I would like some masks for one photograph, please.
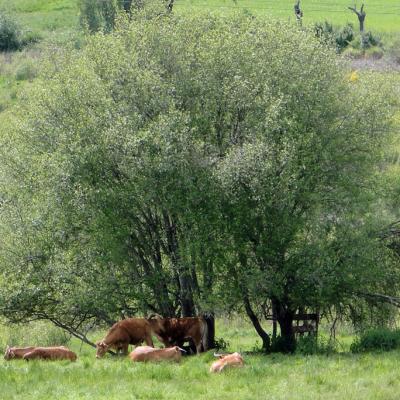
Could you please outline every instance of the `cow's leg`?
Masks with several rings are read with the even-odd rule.
[[[148,346],[153,347],[154,347],[154,346],[151,335],[147,335],[145,338],[145,342]]]
[[[125,343],[121,344],[120,351],[121,349],[121,355],[126,356],[128,353],[129,343]]]
[[[201,339],[200,341],[196,341],[195,343],[196,349],[196,354],[199,355],[202,351],[202,346]]]

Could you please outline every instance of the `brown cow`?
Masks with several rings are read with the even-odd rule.
[[[207,324],[203,317],[170,318],[162,318],[158,317],[152,317],[148,319],[150,323],[153,332],[162,343],[167,347],[175,345],[182,346],[185,341],[191,339],[196,347],[197,354],[207,350],[208,330]]]
[[[153,347],[153,343],[151,333],[151,327],[148,321],[142,318],[131,318],[129,319],[121,320],[113,325],[104,339],[96,344],[96,358],[100,358],[110,349],[114,349],[121,352],[125,355],[128,354],[128,350],[129,344],[138,345],[145,341],[147,345]]]
[[[63,346],[57,347],[36,347],[31,351],[26,353],[22,358],[27,361],[34,359],[49,360],[65,360],[76,361],[77,355],[73,352],[67,348]]]
[[[35,349],[35,347],[27,347],[23,348],[11,347],[7,346],[4,356],[4,359],[7,360],[18,359],[22,359],[25,354]]]
[[[153,361],[156,362],[165,360],[179,362],[182,356],[181,351],[185,351],[177,346],[161,349],[157,349],[147,346],[139,346],[131,352],[129,356],[132,361],[139,362]]]
[[[215,356],[221,358],[212,364],[210,368],[210,372],[216,372],[214,373],[222,372],[225,368],[230,367],[241,367],[245,364],[242,357],[239,353],[235,352],[235,353],[227,355],[222,355],[214,354]]]

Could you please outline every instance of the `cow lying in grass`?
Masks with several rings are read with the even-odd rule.
[[[220,358],[211,365],[210,370],[210,372],[214,372],[216,373],[221,372],[225,369],[231,367],[241,367],[245,364],[242,357],[239,353],[235,352],[235,353],[227,355],[223,355],[215,354],[213,355]]]
[[[76,361],[77,355],[66,347],[62,346],[57,347],[36,347],[31,351],[26,353],[22,358],[27,361],[35,359],[46,360],[65,360]]]
[[[76,354],[64,346],[52,347],[28,347],[22,348],[12,347],[12,349],[8,345],[4,357],[5,360],[20,359],[29,360],[33,359],[54,360],[61,360],[65,359],[75,361],[77,358]]]
[[[11,347],[7,346],[4,356],[5,360],[22,359],[25,354],[35,349],[35,347],[23,347],[25,348]]]
[[[132,318],[128,319],[122,320],[113,325],[108,332],[105,338],[99,342],[96,343],[96,358],[100,358],[110,349],[114,349],[118,352],[120,352],[124,355],[128,355],[128,350],[129,344],[138,345],[144,342],[149,346],[153,347],[153,343],[151,333],[151,327],[148,321],[142,318]]]
[[[179,362],[182,357],[181,351],[185,351],[177,346],[161,349],[157,349],[147,346],[139,346],[131,352],[129,356],[133,362],[148,362],[148,361],[152,362],[165,361],[163,360]]]

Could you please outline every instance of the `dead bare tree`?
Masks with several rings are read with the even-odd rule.
[[[297,0],[297,2],[294,6],[294,11],[296,18],[296,19],[300,26],[302,25],[302,21],[303,13],[300,7],[300,0]]]
[[[364,4],[362,4],[361,8],[358,12],[356,5],[353,6],[355,7],[348,7],[348,9],[354,12],[357,16],[359,21],[360,31],[362,33],[364,33],[364,23],[366,15],[366,13],[364,10]]]

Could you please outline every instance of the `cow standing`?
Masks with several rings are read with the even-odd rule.
[[[108,332],[105,338],[99,342],[96,343],[96,358],[101,358],[109,349],[113,349],[127,356],[129,344],[138,345],[144,342],[149,346],[153,347],[153,343],[151,333],[151,328],[150,324],[146,319],[140,318],[129,318],[115,323]]]
[[[182,356],[181,351],[184,349],[181,349],[177,346],[167,348],[163,349],[157,349],[147,346],[139,346],[131,352],[129,356],[133,362],[146,362],[148,361],[152,362],[165,361],[171,361],[180,362]]]
[[[34,359],[47,360],[65,360],[76,361],[77,355],[73,352],[67,348],[63,346],[57,347],[36,347],[31,351],[24,354],[23,359],[27,361]]]
[[[181,347],[185,341],[192,340],[196,348],[197,354],[198,354],[202,351],[207,351],[208,333],[208,327],[204,318],[200,317],[172,318],[161,318],[157,316],[149,318],[148,320],[151,326],[153,332],[157,337],[167,348],[176,345]]]
[[[242,357],[239,353],[235,352],[235,353],[227,355],[223,355],[213,354],[217,357],[219,357],[219,360],[215,361],[211,366],[210,368],[210,372],[218,373],[223,371],[225,368],[230,367],[241,367],[245,364]]]

